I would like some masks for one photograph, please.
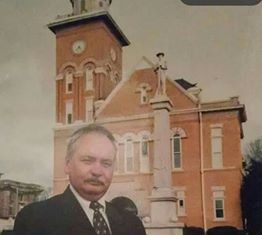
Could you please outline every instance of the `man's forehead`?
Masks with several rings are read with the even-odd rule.
[[[83,147],[84,149],[85,146],[90,149],[95,149],[99,147],[100,150],[100,148],[105,149],[105,146],[109,147],[109,146],[113,148],[115,153],[117,150],[116,144],[110,140],[107,136],[98,132],[91,132],[93,133],[88,133],[80,137],[75,143],[75,147],[76,149],[80,147],[82,148]]]

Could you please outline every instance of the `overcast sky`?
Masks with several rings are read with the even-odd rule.
[[[199,7],[187,6],[178,0],[113,0],[110,10],[111,14],[131,42],[130,46],[124,49],[124,75],[129,75],[141,57],[145,56],[154,62],[156,53],[160,51],[165,52],[169,68],[168,73],[169,77],[173,79],[183,78],[193,83],[197,83],[203,89],[202,96],[204,100],[226,99],[232,96],[239,96],[241,102],[246,105],[248,120],[244,125],[245,138],[243,144],[262,136],[262,43],[262,4],[251,7]],[[0,0],[0,125],[0,171],[5,174],[3,178],[51,186],[52,182],[53,162],[53,129],[55,121],[55,37],[46,25],[54,20],[56,16],[71,13],[71,5],[69,0]]]

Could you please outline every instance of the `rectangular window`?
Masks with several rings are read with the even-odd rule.
[[[212,167],[215,168],[221,168],[223,167],[223,163],[222,146],[222,127],[212,127],[211,130],[211,142],[212,160]]]
[[[173,167],[174,169],[178,169],[182,168],[181,151],[181,140],[180,136],[176,135],[174,135],[172,139],[172,147],[173,163]]]
[[[72,122],[72,114],[70,113],[68,114],[67,115],[67,124],[72,124],[73,120]]]
[[[133,170],[133,142],[131,138],[128,138],[125,143],[125,171],[128,172],[132,172]]]
[[[224,200],[222,199],[216,199],[215,202],[215,218],[218,219],[224,218]]]
[[[72,101],[68,101],[67,103],[66,101],[66,124],[72,124],[73,122],[73,106]]]
[[[223,220],[225,219],[225,215],[224,200],[224,190],[219,190],[217,191],[213,191],[213,197],[214,213],[214,219],[217,220]]]

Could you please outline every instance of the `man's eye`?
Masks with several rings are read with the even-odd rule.
[[[92,159],[82,159],[82,162],[87,164],[92,163]]]
[[[103,162],[103,164],[102,162],[103,166],[107,168],[112,166],[112,162]]]

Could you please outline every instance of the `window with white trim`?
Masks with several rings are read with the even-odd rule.
[[[92,69],[89,65],[89,67],[87,67],[85,72],[86,78],[86,90],[93,90],[94,88],[94,84],[92,83],[94,83],[93,79],[94,81],[93,67]]]
[[[148,102],[148,94],[146,88],[147,87],[142,87],[141,89],[141,93],[140,100],[141,104],[147,104]]]
[[[66,124],[72,124],[73,122],[73,105],[72,101],[67,101],[66,104],[66,111],[65,109],[66,113],[65,111],[66,115]]]
[[[133,172],[134,168],[134,150],[133,141],[131,137],[127,137],[125,141],[125,172]]]
[[[177,215],[180,216],[185,216],[186,214],[185,199],[185,192],[183,191],[177,191],[176,195],[177,197]]]
[[[120,143],[116,142],[115,143],[117,147],[117,150],[115,158],[114,169],[114,171],[117,175],[119,172],[119,144]]]
[[[182,167],[182,145],[181,136],[178,134],[174,134],[172,138],[172,165],[173,169],[181,169]]]
[[[65,76],[66,84],[66,93],[72,93],[73,89],[73,73],[71,72],[67,72]]]
[[[140,146],[140,172],[148,172],[150,171],[149,154],[149,137],[147,135],[143,135],[141,139]]]
[[[214,191],[213,194],[213,200],[214,216],[214,220],[224,220],[225,218],[225,212],[224,203],[225,205],[224,198],[224,190],[220,190],[218,191]]]
[[[223,162],[222,145],[222,126],[220,125],[218,126],[212,126],[211,129],[211,145],[212,163],[212,168],[222,168],[223,166]]]
[[[147,104],[149,101],[149,92],[153,90],[152,89],[149,84],[145,83],[141,83],[141,85],[140,83],[138,87],[137,87],[135,92],[138,93],[140,93],[140,104]]]

